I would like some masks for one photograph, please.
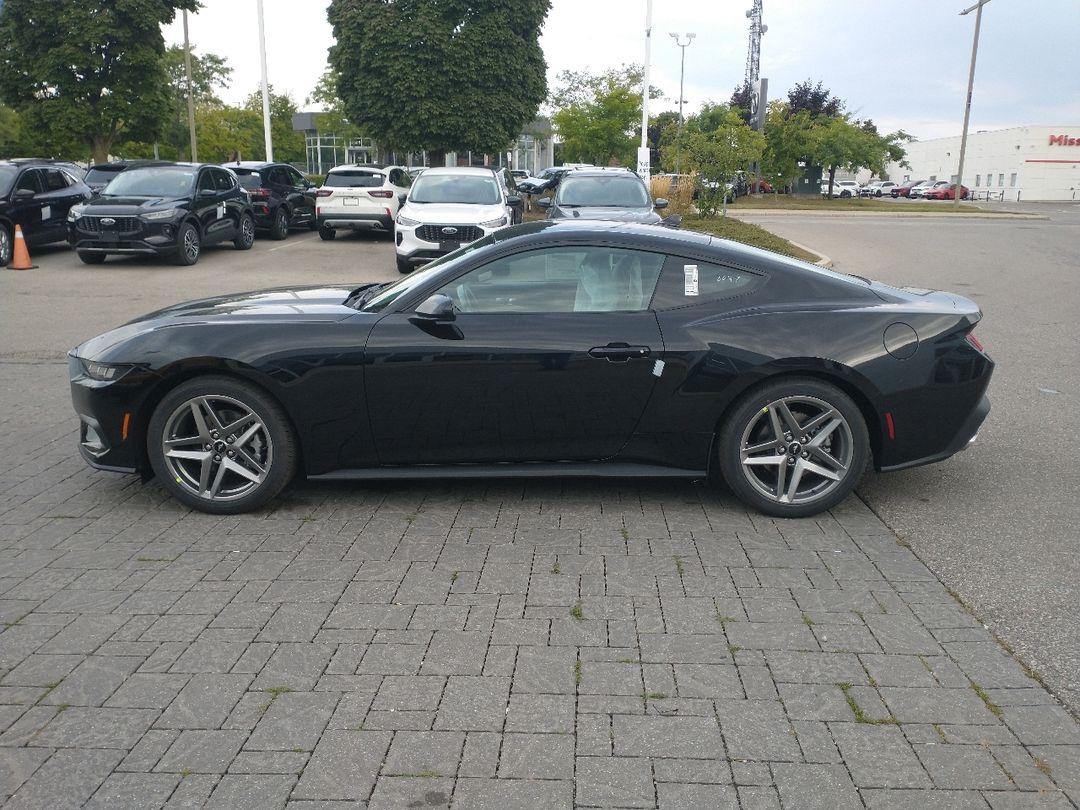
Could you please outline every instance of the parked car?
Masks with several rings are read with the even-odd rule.
[[[247,193],[240,187],[235,174],[219,165],[175,163],[131,168],[115,177],[99,196],[71,208],[67,216],[69,242],[85,264],[100,264],[113,254],[140,254],[168,256],[179,265],[195,265],[203,247],[230,240],[238,250],[247,250],[252,246],[255,235],[255,219]]]
[[[907,196],[911,199],[918,199],[923,197],[926,191],[933,187],[937,181],[933,180],[926,180],[912,186]]]
[[[492,170],[501,186],[504,196],[511,201],[510,206],[512,210],[510,225],[520,224],[523,220],[524,212],[524,203],[515,178],[510,170],[506,168],[493,167]]]
[[[378,230],[392,236],[401,198],[407,194],[413,179],[404,167],[367,164],[354,164],[335,167],[328,171],[323,185],[316,191],[318,231],[323,240],[334,240],[338,230]]]
[[[248,194],[251,201],[257,231],[268,232],[271,239],[282,240],[286,238],[290,229],[294,227],[303,227],[313,231],[316,227],[315,196],[314,185],[303,177],[299,171],[289,164],[254,161],[231,162],[223,165],[238,177],[240,185]]]
[[[769,194],[773,193],[774,189],[771,183],[763,179],[757,179],[753,184],[756,188],[758,193],[764,193]]]
[[[860,185],[855,180],[834,180],[832,188],[832,197],[847,198],[855,197],[859,196]],[[829,197],[829,181],[826,179],[821,182],[821,195],[824,197]]]
[[[572,167],[558,166],[544,169],[534,178],[522,182],[517,186],[521,192],[534,195],[554,190],[566,173],[573,170]]]
[[[628,170],[608,171],[597,169],[577,169],[569,172],[563,177],[553,198],[544,198],[538,201],[539,205],[548,210],[548,219],[572,218],[634,222],[646,224],[658,224],[662,219],[655,209],[664,209],[669,205],[665,198],[652,199],[648,188],[638,175]]]
[[[509,225],[522,201],[519,195],[512,195],[491,169],[475,167],[432,167],[424,171],[414,182],[404,205],[399,209],[396,221],[396,263],[400,273],[409,273],[416,265],[424,264]]]
[[[955,183],[947,181],[938,181],[932,188],[926,191],[923,195],[925,199],[946,200],[955,200]],[[962,200],[969,197],[970,191],[967,186],[960,186]]]
[[[519,170],[510,170],[515,182],[524,180],[528,180],[533,179],[527,170],[517,169]]]
[[[892,189],[898,185],[892,181],[878,181],[874,181],[860,188],[860,196],[879,198],[891,194]]]
[[[67,215],[72,207],[91,198],[93,193],[84,182],[52,162],[29,159],[0,162],[0,268],[7,266],[12,261],[15,227],[19,225],[28,248],[40,245],[67,240]]]
[[[139,160],[123,160],[93,165],[87,170],[84,181],[91,189],[95,195],[100,193],[111,180],[118,174],[130,168],[139,166],[158,165],[167,165],[169,161]]]
[[[917,186],[926,182],[923,180],[910,180],[894,187],[890,190],[890,194],[893,198],[904,197],[909,197],[912,189]]]
[[[254,510],[272,499],[296,474],[329,480],[549,476],[705,478],[718,471],[736,497],[765,514],[788,518],[815,515],[844,501],[866,469],[897,470],[943,459],[969,446],[990,408],[985,393],[995,365],[972,333],[982,314],[975,303],[958,295],[888,287],[713,236],[632,224],[561,220],[536,222],[494,233],[393,284],[329,285],[226,295],[167,308],[84,342],[68,355],[80,453],[93,467],[157,477],[163,489],[190,508],[218,515]],[[431,192],[420,184],[451,169],[426,171],[412,193]]]

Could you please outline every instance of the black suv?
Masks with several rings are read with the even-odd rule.
[[[72,208],[68,215],[69,241],[85,264],[100,264],[110,254],[146,254],[171,256],[176,264],[192,265],[197,262],[202,246],[231,240],[237,249],[248,250],[254,241],[255,221],[247,193],[240,187],[236,176],[224,167],[201,164],[176,163],[130,168],[115,177],[100,196]]]
[[[548,210],[548,219],[578,218],[656,224],[663,221],[654,209],[662,209],[668,207],[668,201],[662,198],[652,199],[648,188],[638,175],[626,169],[583,168],[570,171],[561,178],[554,198],[543,198],[537,201],[539,206]]]
[[[20,159],[12,161],[0,161],[0,267],[8,266],[12,259],[14,229],[19,224],[28,247],[66,240],[67,235],[66,222],[70,208],[74,205],[88,200],[92,194],[88,186],[61,166],[45,160]]]
[[[299,171],[289,164],[247,161],[222,164],[238,176],[240,184],[248,193],[251,199],[257,229],[267,231],[272,239],[281,240],[285,239],[291,226],[304,226],[312,230],[316,229],[315,187],[301,175]]]

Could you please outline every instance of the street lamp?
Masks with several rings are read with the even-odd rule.
[[[695,32],[686,34],[687,39],[686,43],[682,43],[680,39],[680,35],[676,33],[669,33],[681,50],[680,75],[679,106],[679,136],[681,136],[683,124],[684,122],[683,109],[684,100],[683,95],[685,60],[685,50],[696,36]],[[676,145],[676,174],[680,173],[681,153],[681,137],[680,137]]]
[[[959,208],[968,129],[979,36],[982,7],[991,0],[980,0],[975,4],[960,12],[962,17],[976,10],[976,17],[966,99],[956,184],[954,190],[954,207]]]

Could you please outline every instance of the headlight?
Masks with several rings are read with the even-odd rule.
[[[178,209],[167,209],[143,214],[141,215],[143,219],[152,221],[170,219],[175,217],[178,213]]]
[[[105,364],[80,358],[81,365],[86,376],[97,381],[109,382],[118,380],[136,367],[130,364]]]
[[[78,205],[74,205],[69,209],[67,219],[69,222],[73,222],[79,218],[83,213],[85,209],[84,206]]]
[[[408,227],[420,225],[419,221],[409,218],[403,215],[399,214],[397,218],[397,224],[403,226]]]
[[[485,222],[480,223],[480,226],[486,228],[498,228],[507,225],[507,219],[504,215],[503,217]]]

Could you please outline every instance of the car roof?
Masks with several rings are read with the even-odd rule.
[[[131,160],[119,160],[91,165],[88,170],[120,171],[132,168],[148,166],[167,165],[172,165],[171,161],[164,161],[149,159],[135,159]]]
[[[460,167],[444,166],[442,167],[430,167],[424,170],[424,174],[447,175],[493,176],[500,169],[497,167],[492,168],[484,167]]]
[[[343,171],[360,169],[383,172],[388,169],[396,167],[382,164],[363,164],[357,163],[355,164],[346,164],[335,166],[328,170],[328,173],[333,173]]]
[[[583,177],[631,177],[640,180],[639,176],[627,168],[623,167],[612,167],[608,168],[586,168],[569,170],[563,179]]]

